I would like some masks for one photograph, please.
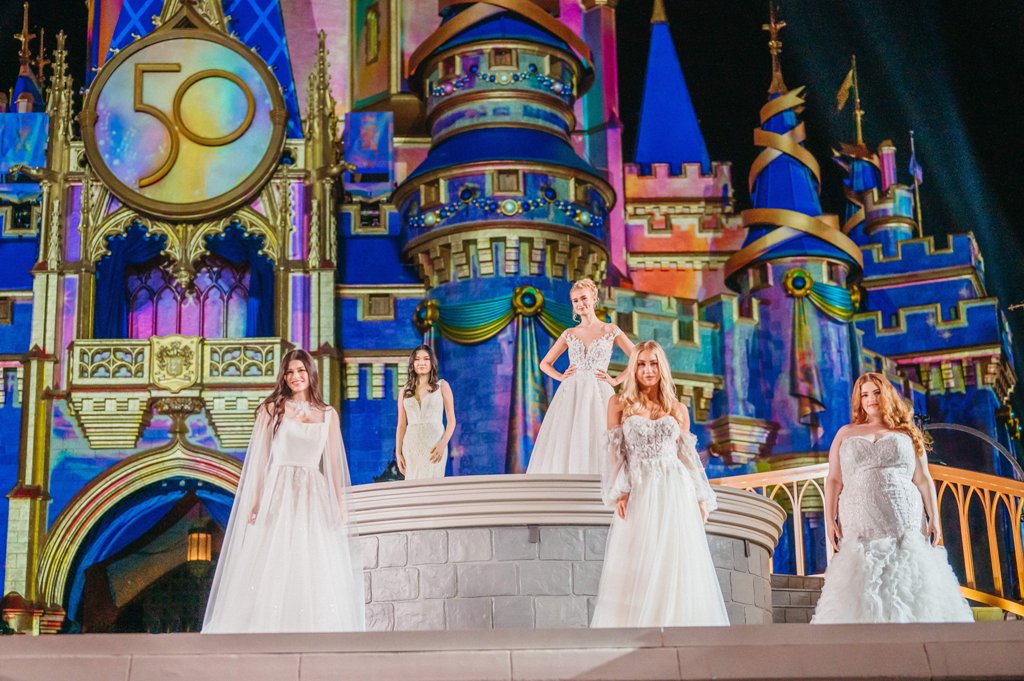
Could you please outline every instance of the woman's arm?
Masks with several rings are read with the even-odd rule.
[[[934,547],[941,541],[941,530],[938,517],[938,509],[937,498],[934,481],[930,473],[926,453],[916,457],[915,470],[913,476],[913,482],[921,494],[924,510],[927,517],[926,534]]]
[[[628,360],[634,349],[634,343],[615,325],[615,329],[619,331],[615,338],[615,345],[621,349],[625,354],[628,367]],[[609,381],[611,385],[616,386],[620,385],[626,378],[625,368],[619,375]]]
[[[436,463],[440,462],[443,456],[444,450],[448,445],[456,427],[456,420],[455,416],[453,394],[450,385],[447,381],[441,380],[439,386],[441,391],[445,414],[446,426],[445,430],[441,438],[433,447],[430,454],[430,458],[431,462]]]
[[[559,382],[563,381],[575,372],[575,367],[570,365],[564,373],[560,373],[553,367],[553,363],[567,350],[567,344],[565,338],[565,331],[556,340],[544,357],[540,363],[540,368],[543,373]]]
[[[404,437],[407,429],[407,416],[404,405],[404,388],[400,393],[398,399],[398,418],[396,430],[396,447],[395,451],[398,468],[402,475],[405,475],[406,464],[404,459],[403,448]]]
[[[608,504],[613,497],[616,512],[620,518],[625,518],[631,488],[629,478],[628,464],[624,450],[625,446],[621,429],[622,406],[618,397],[612,396],[609,402],[607,419],[608,431],[607,439],[608,447],[606,454],[608,468],[604,483],[606,487],[605,500]]]
[[[830,448],[828,461],[829,465],[828,472],[825,482],[825,490],[824,509],[827,540],[833,551],[839,551],[839,546],[842,539],[842,530],[838,515],[838,507],[839,497],[843,488],[842,473],[839,452],[842,443],[846,435],[847,427],[843,426],[837,433]]]

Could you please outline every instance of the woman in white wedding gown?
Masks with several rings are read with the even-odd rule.
[[[973,616],[939,543],[940,535],[935,487],[928,468],[926,438],[913,422],[913,411],[882,374],[868,373],[858,378],[853,389],[851,424],[840,429],[831,445],[825,491],[825,522],[827,539],[835,552],[826,571],[824,585],[812,623],[953,622],[973,622]]]
[[[686,408],[676,399],[668,362],[662,347],[652,340],[639,343],[629,359],[623,392],[609,402],[606,465],[602,475],[603,499],[617,510],[611,524],[591,627],[648,627],[729,625],[728,616],[704,529],[708,514],[718,506],[697,453]]]
[[[398,422],[396,430],[396,460],[400,471],[407,480],[437,478],[444,477],[448,456],[448,445],[456,426],[453,395],[449,383],[439,378],[436,357],[429,345],[420,345],[410,355],[407,381],[398,400]]]
[[[529,461],[527,474],[598,474],[601,469],[601,458],[604,451],[604,430],[609,399],[614,393],[613,386],[621,383],[622,377],[613,379],[606,373],[615,346],[620,347],[629,357],[634,345],[616,325],[604,323],[597,318],[595,310],[598,299],[598,288],[591,279],[583,279],[574,283],[570,293],[574,314],[580,317],[579,325],[562,333],[540,363],[541,371],[561,383],[547,410]],[[568,349],[570,364],[564,373],[558,372],[552,365]]]
[[[354,528],[345,501],[349,479],[338,414],[320,396],[315,362],[307,352],[298,348],[283,356],[276,389],[260,406],[217,564],[203,626],[203,633],[353,631],[365,629],[362,564],[351,543]]]

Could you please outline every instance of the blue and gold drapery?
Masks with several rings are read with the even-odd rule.
[[[434,300],[424,300],[418,305],[414,315],[414,322],[421,333],[436,333],[448,340],[465,345],[482,343],[496,336],[512,322],[515,326],[513,386],[513,396],[510,408],[505,473],[524,473],[546,409],[547,398],[539,365],[540,355],[537,343],[537,321],[551,337],[557,338],[572,322],[571,308],[567,305],[546,301],[542,292],[532,286],[520,286],[510,295],[467,303],[441,304]]]
[[[803,268],[795,268],[786,272],[783,281],[784,290],[794,298],[792,359],[791,366],[791,394],[799,400],[798,413],[800,422],[805,425],[811,425],[816,422],[816,415],[825,410],[823,390],[818,364],[819,342],[816,332],[817,326],[810,322],[808,302],[836,321],[846,323],[851,321],[859,305],[860,299],[859,290],[814,281],[810,273]]]

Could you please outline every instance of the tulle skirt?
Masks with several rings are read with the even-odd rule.
[[[899,537],[842,540],[839,553],[834,554],[825,574],[825,582],[812,623],[891,623],[917,622],[973,622],[972,611],[960,592],[957,580],[949,565],[944,547],[932,547],[923,534],[912,532]]]
[[[667,459],[645,467],[641,475],[635,470],[625,520],[615,515],[610,528],[592,627],[653,627],[729,625],[728,616],[692,484],[677,459]]]
[[[601,460],[605,452],[604,437],[607,430],[607,418],[608,402],[615,390],[606,382],[597,380],[592,374],[581,372],[570,377],[561,383],[546,413],[535,443],[527,470],[527,474],[599,474],[601,470]]]
[[[315,468],[295,466],[271,466],[265,484],[265,494],[255,523],[246,527],[243,540],[237,551],[217,568],[223,571],[218,592],[211,597],[203,633],[356,631],[364,630],[364,598],[361,562],[344,527],[323,475]],[[247,522],[246,513],[233,513],[232,522]]]

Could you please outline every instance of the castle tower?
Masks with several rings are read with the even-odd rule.
[[[708,298],[726,290],[722,268],[729,256],[740,248],[746,231],[732,207],[733,192],[730,163],[711,162],[671,36],[663,2],[657,0],[652,17],[652,32],[634,162],[625,166],[625,192],[627,275],[636,290],[695,300]]]
[[[773,8],[770,22],[764,28],[769,31],[773,70],[768,102],[760,110],[761,127],[754,131],[754,142],[763,149],[753,163],[749,177],[753,208],[741,214],[749,233],[743,246],[725,265],[727,282],[742,295],[743,303],[759,311],[760,323],[754,335],[745,343],[746,361],[739,363],[750,376],[727,377],[727,385],[734,385],[729,414],[753,419],[767,429],[778,427],[771,453],[773,465],[787,466],[824,460],[831,437],[849,418],[849,397],[853,379],[852,328],[849,322],[856,308],[856,297],[847,286],[861,275],[861,249],[839,230],[837,216],[823,214],[818,196],[820,180],[818,161],[802,146],[807,133],[798,116],[804,104],[803,87],[789,91],[781,74],[779,31],[785,24],[777,19]],[[727,439],[730,415],[717,425],[718,438]]]
[[[608,211],[616,199],[610,185],[572,147],[568,136],[575,127],[574,102],[594,79],[589,48],[556,17],[559,3],[543,0],[507,10],[481,3],[441,2],[442,25],[413,55],[409,67],[426,98],[426,120],[432,136],[431,152],[394,192],[393,201],[402,219],[405,256],[413,260],[429,292],[416,317],[423,330],[434,334],[443,372],[450,381],[464,413],[478,414],[473,425],[455,436],[465,451],[453,466],[458,474],[524,471],[550,390],[536,366],[551,342],[571,320],[567,303],[570,281],[586,276],[601,280],[608,260],[604,244]]]

